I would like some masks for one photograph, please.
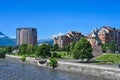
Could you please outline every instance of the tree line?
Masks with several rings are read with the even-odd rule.
[[[34,46],[25,44],[20,45],[22,46],[16,47],[14,49],[19,49],[18,55],[33,55],[34,53],[35,57],[47,58],[51,57],[55,58],[53,57],[57,58],[61,58],[61,56],[55,52],[58,51],[63,51],[67,52],[67,55],[71,55],[74,57],[72,58],[79,59],[89,59],[93,58],[92,52],[92,48],[90,44],[87,40],[88,39],[83,38],[81,39],[77,42],[73,42],[69,44],[66,46],[64,46],[61,50],[58,45],[59,44],[54,44],[56,45],[52,46],[48,44],[42,44],[38,46],[39,45]],[[11,53],[11,52],[13,49],[13,47],[9,46],[5,47],[4,50],[2,49],[0,49],[0,53]]]

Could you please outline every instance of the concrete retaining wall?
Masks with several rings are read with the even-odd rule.
[[[105,78],[116,80],[120,80],[120,69],[115,69],[108,67],[101,66],[97,65],[85,64],[77,63],[63,62],[58,62],[58,66],[57,69],[65,70],[75,72],[82,72],[83,73],[92,75],[100,77]]]

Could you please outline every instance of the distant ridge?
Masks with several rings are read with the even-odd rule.
[[[15,46],[16,44],[16,40],[11,38],[7,36],[1,32],[0,33],[0,46]]]
[[[38,44],[46,43],[49,44],[53,46],[54,42],[54,40],[50,38],[46,38],[48,39],[42,39],[38,40]]]

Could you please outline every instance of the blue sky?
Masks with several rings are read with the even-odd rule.
[[[11,37],[15,37],[16,35],[16,28],[23,27],[32,27],[37,28],[38,34],[38,38],[40,39],[47,38],[55,34],[62,33],[66,33],[69,31],[78,31],[84,33],[82,34],[87,34],[91,32],[91,30],[95,28],[99,28],[103,26],[109,26],[117,28],[120,28],[120,1],[118,0],[0,0],[0,31],[1,31],[5,34]]]

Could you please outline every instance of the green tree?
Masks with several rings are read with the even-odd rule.
[[[115,41],[111,41],[110,45],[109,46],[112,52],[115,53],[115,49],[116,45],[115,47]]]
[[[37,54],[35,55],[39,57],[40,56],[42,58],[46,58],[51,56],[50,49],[49,45],[45,44],[43,44],[39,46],[38,47],[35,53]]]
[[[27,48],[27,52],[28,54],[32,54],[33,45],[32,47],[32,45],[28,45]]]
[[[6,53],[11,53],[12,51],[12,46],[7,46],[3,49],[5,49]]]
[[[66,46],[63,46],[61,49],[61,51],[66,51]]]
[[[109,43],[104,43],[106,44],[102,44],[102,49],[103,53],[106,53],[109,48]]]
[[[27,54],[27,44],[22,44],[19,48],[19,53],[22,54]]]
[[[112,51],[113,54],[115,51],[115,46],[116,48],[115,43],[115,41],[111,41],[111,43],[108,43],[102,44],[102,49],[105,54],[108,50]]]
[[[69,43],[66,47],[67,55],[71,55],[70,52],[70,45]]]
[[[35,51],[36,58],[37,57],[41,56],[40,55],[40,51],[39,47],[41,46],[38,46]]]
[[[51,51],[53,51],[53,46],[50,44],[47,45],[49,46]]]
[[[32,52],[35,53],[38,47],[36,44],[34,47],[33,45]]]
[[[80,38],[80,42],[79,40],[75,45],[74,49],[73,50],[73,57],[76,59],[86,59],[90,60],[92,57],[93,59],[92,50],[91,44],[86,40],[88,39],[83,38],[81,40]]]
[[[118,46],[118,50],[120,51],[120,46]]]
[[[55,50],[53,51],[58,51],[59,49],[59,45],[57,44],[55,44],[53,48]]]
[[[70,50],[73,50],[76,43],[74,40],[71,44],[70,42]]]
[[[73,54],[73,50],[76,43],[74,40],[73,42],[71,42],[69,47],[70,53],[71,56]]]
[[[5,58],[6,51],[4,49],[0,49],[0,58]]]

